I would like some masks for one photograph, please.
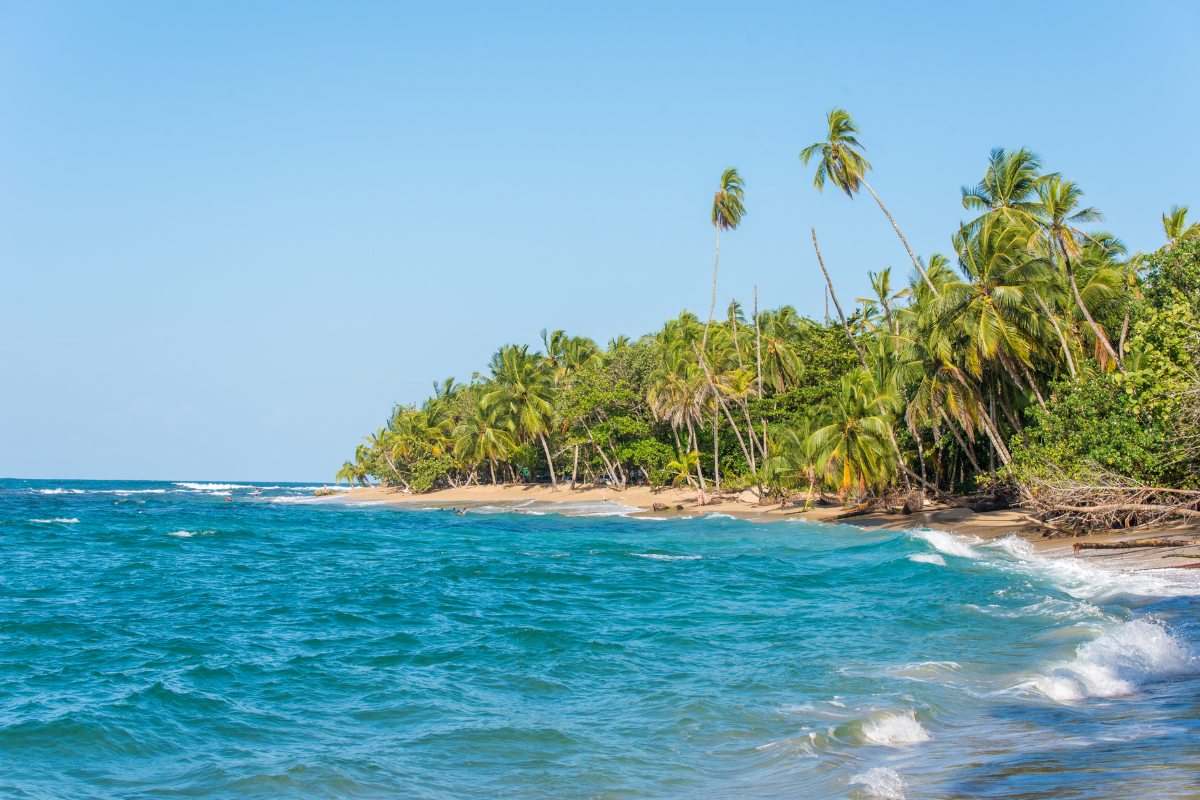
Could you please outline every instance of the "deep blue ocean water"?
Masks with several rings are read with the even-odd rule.
[[[1014,539],[974,544],[937,531],[886,532],[797,522],[754,523],[722,517],[649,519],[626,516],[616,503],[521,509],[482,507],[462,517],[440,510],[311,501],[311,488],[273,484],[255,498],[248,485],[7,480],[0,490],[0,796],[27,798],[870,798],[1200,798],[1200,716],[1196,570],[1111,574],[1076,560],[1045,560]]]

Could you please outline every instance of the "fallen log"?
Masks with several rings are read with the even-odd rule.
[[[1193,546],[1196,542],[1175,540],[1155,539],[1144,539],[1146,540],[1117,541],[1102,543],[1074,543],[1075,552],[1085,549],[1123,549],[1146,548],[1180,547]]]
[[[1078,535],[1072,530],[1068,529],[1024,515],[1018,514],[1018,518],[1032,524],[1049,530],[1068,535]]]
[[[1178,506],[1132,503],[1134,504],[1115,504],[1091,506],[1078,506],[1056,505],[1055,510],[1089,514],[1096,514],[1120,512],[1169,513],[1192,517],[1200,517],[1200,511],[1185,508]]]
[[[867,514],[872,512],[872,502],[868,501],[848,511],[833,517],[833,519],[838,520]]]

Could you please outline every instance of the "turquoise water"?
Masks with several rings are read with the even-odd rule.
[[[275,484],[256,499],[244,484],[0,481],[0,797],[38,798],[286,797],[291,798],[1053,798],[1199,797],[1197,570],[1114,575],[1073,560],[1049,562],[1012,540],[974,545],[936,531],[898,533],[805,523],[754,523],[719,517],[655,520],[624,516],[618,503],[568,506],[569,517],[532,503],[521,512],[488,506],[467,514],[311,501],[311,489]]]

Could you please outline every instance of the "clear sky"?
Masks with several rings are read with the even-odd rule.
[[[789,303],[813,317],[823,315],[822,283],[808,233],[814,225],[842,298],[866,294],[868,268],[909,272],[904,248],[873,201],[816,192],[796,153],[823,135],[825,111],[841,104],[859,120],[875,186],[918,254],[944,252],[963,211],[958,187],[979,181],[991,146],[1029,146],[1053,169],[1079,182],[1133,251],[1162,244],[1160,214],[1173,203],[1200,205],[1198,7],[1194,2],[982,3],[568,4],[0,2],[0,477],[327,480],[396,402],[421,401],[437,378],[468,379],[502,342],[535,343],[543,326],[606,341],[621,332],[636,338],[685,308],[708,312],[714,236],[708,213],[720,171],[736,165],[746,182],[748,214],[741,229],[723,238],[718,305],[735,297],[749,307],[756,282],[763,307]]]

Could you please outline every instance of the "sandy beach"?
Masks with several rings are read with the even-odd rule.
[[[846,510],[836,505],[814,505],[805,510],[801,505],[757,504],[751,493],[719,495],[720,503],[698,507],[694,490],[634,486],[622,490],[606,487],[580,487],[573,490],[563,484],[556,493],[548,484],[509,484],[450,488],[424,494],[409,494],[392,487],[356,488],[339,496],[345,501],[454,506],[476,506],[497,503],[515,504],[524,501],[575,503],[611,501],[643,509],[644,513],[662,516],[718,513],[760,522],[797,519],[821,522],[837,522],[867,529],[903,530],[913,528],[932,528],[986,540],[1015,534],[1031,543],[1042,556],[1080,558],[1109,569],[1134,570],[1200,565],[1200,539],[1200,529],[1196,525],[1176,523],[1127,531],[1117,530],[1079,537],[1048,537],[1045,530],[1022,519],[1032,512],[1021,508],[979,513],[935,503],[919,514],[868,514],[835,521]],[[1105,550],[1075,549],[1075,544],[1090,544],[1151,538],[1179,540],[1179,547]],[[1199,558],[1174,558],[1163,560],[1166,555],[1187,555]],[[653,511],[654,504],[667,505],[667,510]]]

